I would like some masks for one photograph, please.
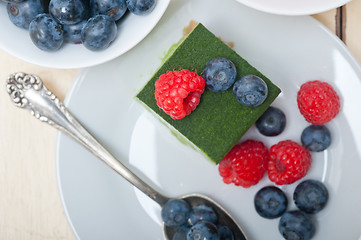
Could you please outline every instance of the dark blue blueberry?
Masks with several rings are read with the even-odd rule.
[[[172,240],[186,240],[187,238],[187,234],[189,231],[191,227],[192,226],[185,224],[187,225],[180,226],[177,230],[173,236]]]
[[[260,133],[266,136],[276,136],[283,132],[285,128],[286,124],[286,117],[283,111],[277,108],[273,107],[269,107],[263,114],[256,122],[255,124]]]
[[[29,26],[29,31],[30,37],[33,42],[36,46],[42,50],[47,51],[53,51],[58,50],[61,46],[63,42],[63,26],[59,23],[48,14],[43,13],[38,15],[32,21]]]
[[[12,23],[21,28],[28,29],[31,21],[39,14],[44,13],[44,8],[40,0],[28,0],[24,2],[20,2],[8,3],[7,6],[7,11],[10,19]]]
[[[319,181],[315,180],[305,180],[299,184],[296,188],[294,192],[293,198],[296,205],[299,209],[307,213],[313,214],[318,212],[324,208],[328,200],[328,191],[324,184]]]
[[[203,70],[202,76],[206,83],[207,88],[215,92],[221,92],[226,90],[230,88],[234,84],[236,77],[237,71],[236,73],[236,68],[232,61],[225,58],[213,58],[208,62]]]
[[[88,21],[84,20],[76,24],[69,25],[65,24],[63,25],[64,35],[64,41],[67,42],[71,43],[78,44],[82,43],[81,37],[81,33],[82,29],[87,22]]]
[[[84,26],[81,33],[81,37],[83,45],[87,48],[94,51],[101,50],[107,48],[111,42],[115,39],[117,32],[117,27],[113,19],[106,15],[97,15],[96,17],[90,18]]]
[[[167,201],[162,208],[161,213],[162,219],[165,225],[170,226],[180,226],[186,223],[188,220],[190,213],[191,210],[189,205],[185,200],[179,199],[172,199],[168,201]]]
[[[191,211],[189,219],[191,225],[192,224],[193,225],[200,221],[206,221],[214,223],[217,223],[218,219],[218,217],[216,213],[213,209],[213,208],[203,204],[193,207],[192,211]]]
[[[226,226],[222,225],[218,225],[220,226],[217,226],[218,236],[219,236],[219,240],[234,240],[234,236],[230,228]]]
[[[311,151],[320,152],[326,149],[330,146],[331,142],[331,135],[329,130],[326,126],[322,125],[311,125],[306,128],[303,131],[301,135],[301,141],[304,146]]]
[[[88,16],[88,10],[82,0],[51,0],[49,4],[49,10],[50,14],[62,24],[74,24],[78,23],[83,20],[85,20]]]
[[[315,227],[310,216],[303,212],[298,210],[296,211],[292,211],[284,213],[280,219],[279,226],[278,225],[279,231],[286,240],[308,240],[312,238],[315,232]]]
[[[219,240],[217,229],[217,227],[212,223],[204,221],[201,221],[191,227],[187,235],[187,240],[201,240],[199,239],[206,240]]]
[[[150,13],[154,8],[156,4],[155,0],[126,0],[127,7],[131,13],[138,15],[144,15]]]
[[[260,77],[253,75],[242,76],[239,80],[238,79],[235,83],[233,87],[233,91],[236,98],[238,102],[245,106],[251,107],[255,107],[258,106],[264,102],[267,97],[268,93],[268,89],[266,83]]]
[[[94,16],[98,14],[108,15],[109,16],[115,21],[119,20],[125,13],[127,9],[127,6],[125,0],[91,0],[90,4],[91,8],[91,12],[92,16]]]
[[[287,209],[288,201],[286,196],[283,192],[283,191],[276,187],[272,186],[268,186],[259,190],[256,194],[254,200],[255,209],[259,215],[265,218],[271,219],[280,217],[283,213],[285,213]]]

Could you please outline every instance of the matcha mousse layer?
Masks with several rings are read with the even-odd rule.
[[[204,153],[215,163],[219,163],[235,144],[239,141],[242,136],[269,106],[280,93],[280,89],[276,86],[267,78],[230,48],[201,24],[198,24],[190,34],[184,39],[165,61],[155,74],[136,97],[176,130]],[[266,100],[258,107],[247,107],[240,104],[236,99],[231,88],[223,92],[217,93],[211,91],[206,88],[197,107],[191,114],[180,120],[175,120],[165,113],[158,107],[154,96],[155,88],[154,84],[160,75],[169,71],[187,69],[202,75],[202,71],[208,61],[216,57],[223,57],[229,59],[235,64],[237,71],[237,79],[243,76],[252,74],[261,77],[266,83],[268,87],[268,95]]]

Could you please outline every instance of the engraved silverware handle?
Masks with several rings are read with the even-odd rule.
[[[109,166],[136,187],[155,201],[162,206],[165,202],[169,199],[153,189],[134,174],[126,167],[121,163],[94,138],[76,119],[67,109],[61,101],[50,91],[46,88],[39,77],[22,73],[17,73],[9,76],[6,84],[7,91],[15,105],[21,108],[30,110],[31,114],[41,121],[45,122],[58,129],[64,132],[80,143],[96,156],[105,162]]]

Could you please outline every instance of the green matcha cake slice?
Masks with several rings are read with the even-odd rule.
[[[184,137],[213,161],[218,164],[223,158],[253,124],[263,113],[280,93],[280,89],[267,78],[201,24],[198,24],[188,36],[172,51],[163,64],[139,93],[136,97],[170,126],[173,131],[176,130],[180,135]],[[163,74],[169,71],[185,69],[197,72],[200,76],[206,64],[209,60],[216,57],[223,57],[229,59],[235,64],[237,71],[237,79],[243,76],[252,74],[260,77],[266,82],[268,89],[268,95],[265,101],[260,105],[256,107],[247,107],[240,104],[236,99],[231,88],[223,92],[212,92],[206,88],[197,107],[190,115],[178,120],[173,119],[157,106],[154,95],[155,89],[155,81]]]

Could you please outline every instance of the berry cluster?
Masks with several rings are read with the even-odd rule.
[[[314,151],[318,152],[327,149],[331,143],[331,133],[325,125],[311,125],[304,129],[301,135],[301,145],[291,140],[282,141],[270,147],[269,153],[267,149],[260,153],[259,146],[263,143],[250,140],[235,145],[219,164],[219,172],[226,184],[232,183],[245,187],[249,187],[258,183],[264,174],[266,169],[270,180],[278,185],[291,184],[304,177],[307,173],[311,166],[312,158],[309,151]],[[331,121],[339,111],[340,105],[340,101],[338,96],[331,86],[327,83],[319,81],[310,81],[302,85],[298,93],[297,101],[299,106],[308,106],[313,107],[308,112],[308,116],[305,112],[310,108],[300,107],[300,111],[303,116],[307,115],[309,119],[323,119],[323,123],[327,118],[327,122]],[[266,136],[275,136],[281,134],[286,125],[286,118],[284,113],[280,109],[273,107],[269,107],[261,117],[257,120],[255,124],[260,133]],[[324,107],[329,105],[329,111],[322,111],[314,106]],[[310,99],[314,99],[318,104],[312,103]],[[304,89],[313,89],[308,91]]]
[[[267,97],[268,93],[268,89],[267,85],[264,80],[257,76],[253,75],[247,75],[240,78],[236,80],[237,73],[236,68],[232,61],[228,59],[224,58],[213,58],[208,62],[203,70],[202,77],[205,79],[207,88],[212,91],[216,92],[220,92],[225,91],[233,85],[233,92],[237,101],[243,105],[250,107],[254,107],[258,106],[264,102]]]
[[[30,37],[34,44],[40,49],[46,51],[56,51],[66,42],[78,44],[81,43],[88,49],[95,51],[107,48],[117,35],[117,27],[116,22],[124,16],[127,10],[136,15],[143,15],[152,11],[155,6],[155,0],[63,0],[2,0],[7,2],[7,12],[12,23],[21,28],[29,30]]]
[[[285,140],[273,145],[268,149],[262,142],[249,139],[235,145],[219,164],[218,169],[221,176],[226,184],[233,184],[247,188],[257,184],[267,172],[269,180],[278,185],[291,184],[305,177],[311,166],[312,160],[310,151],[323,151],[331,145],[331,134],[327,127],[321,124],[329,122],[339,113],[340,105],[340,98],[329,84],[319,81],[311,81],[302,85],[296,97],[300,112],[311,125],[304,129],[301,135],[302,145],[292,140]],[[208,62],[202,73],[202,77],[188,70],[174,71],[161,75],[155,84],[155,97],[158,106],[174,119],[180,119],[191,113],[195,109],[206,86],[211,91],[218,92],[227,91],[233,84],[233,91],[238,102],[245,106],[254,107],[263,103],[267,96],[267,84],[260,78],[253,75],[244,76],[236,81],[236,68],[230,60],[223,58],[214,58]],[[286,195],[278,188],[274,186],[269,186],[260,190],[255,197],[255,208],[260,215],[266,218],[280,218],[279,231],[287,239],[309,239],[314,235],[315,229],[312,219],[308,214],[313,214],[323,209],[328,199],[328,192],[323,184],[314,180],[307,180],[298,185],[294,193],[294,201],[299,210],[286,212],[288,203]],[[177,239],[218,239],[219,229],[214,224],[215,217],[209,207],[205,206],[199,207],[206,214],[207,218],[191,216],[189,207],[173,206],[171,212],[165,205],[162,210],[163,221],[170,226],[178,226]],[[255,123],[256,128],[263,136],[276,136],[282,133],[286,126],[286,117],[281,109],[274,107],[269,107]],[[181,217],[174,215],[175,209],[181,211]],[[181,219],[181,223],[175,223],[168,219]]]
[[[293,194],[293,200],[298,210],[287,211],[288,205],[288,200],[284,192],[280,189],[274,186],[268,186],[264,187],[257,192],[254,199],[255,208],[258,214],[263,217],[269,219],[274,219],[280,217],[279,224],[279,231],[285,239],[302,239],[307,240],[312,238],[315,232],[315,227],[314,220],[310,214],[316,214],[324,208],[328,201],[328,191],[324,184],[316,180],[306,180],[298,184]]]
[[[271,181],[279,185],[287,184],[291,184],[305,176],[310,168],[312,159],[310,154],[306,148],[293,141],[289,140],[282,141],[270,147],[270,151],[262,142],[253,140],[247,140],[235,145],[219,164],[218,168],[224,182],[228,184],[231,183],[247,188],[256,184],[262,179],[264,173],[268,172],[268,176]]]
[[[319,81],[309,81],[302,85],[296,97],[300,112],[311,125],[302,130],[301,139],[302,145],[290,140],[284,140],[270,147],[269,152],[262,142],[251,140],[247,140],[234,146],[219,164],[219,172],[224,182],[247,187],[257,184],[266,171],[269,179],[277,185],[292,184],[306,175],[311,166],[312,160],[310,152],[318,152],[323,151],[331,145],[331,133],[324,124],[330,121],[340,112],[340,98],[332,87],[327,83]],[[314,219],[308,214],[314,214],[323,209],[328,200],[328,191],[322,183],[316,180],[307,180],[300,183],[296,188],[293,195],[294,202],[299,210],[287,211],[288,199],[282,190],[275,186],[267,186],[258,191],[254,199],[254,204],[257,212],[260,216],[271,219],[281,217],[279,223],[279,230],[285,239],[311,239],[315,232]],[[256,127],[261,134],[267,136],[276,136],[284,131],[286,124],[286,118],[281,109],[270,107],[255,123]],[[264,151],[259,151],[262,144]]]
[[[206,65],[202,72],[202,77],[198,76],[197,74],[186,69],[179,71],[171,71],[161,75],[155,84],[155,98],[159,107],[174,119],[181,119],[190,114],[196,107],[204,90],[204,85],[210,90],[214,92],[220,92],[225,91],[233,85],[233,92],[237,101],[243,105],[249,107],[256,107],[263,103],[267,97],[268,93],[268,88],[264,80],[257,76],[253,75],[247,75],[242,77],[236,81],[237,71],[233,62],[225,58],[212,58]]]
[[[208,205],[202,204],[196,206],[192,208],[188,203],[188,202],[182,199],[171,199],[164,204],[162,208],[161,213],[162,218],[165,225],[171,227],[175,227],[176,231],[172,239],[173,240],[199,240],[201,239],[218,240],[234,239],[234,236],[232,232],[229,227],[218,222],[218,216],[214,209]]]
[[[300,112],[311,125],[306,128],[302,133],[301,138],[302,144],[307,147],[311,151],[320,152],[328,148],[331,143],[331,135],[329,129],[324,125],[337,116],[341,108],[340,99],[338,95],[331,85],[326,82],[316,80],[307,82],[301,85],[297,95],[297,102]]]

